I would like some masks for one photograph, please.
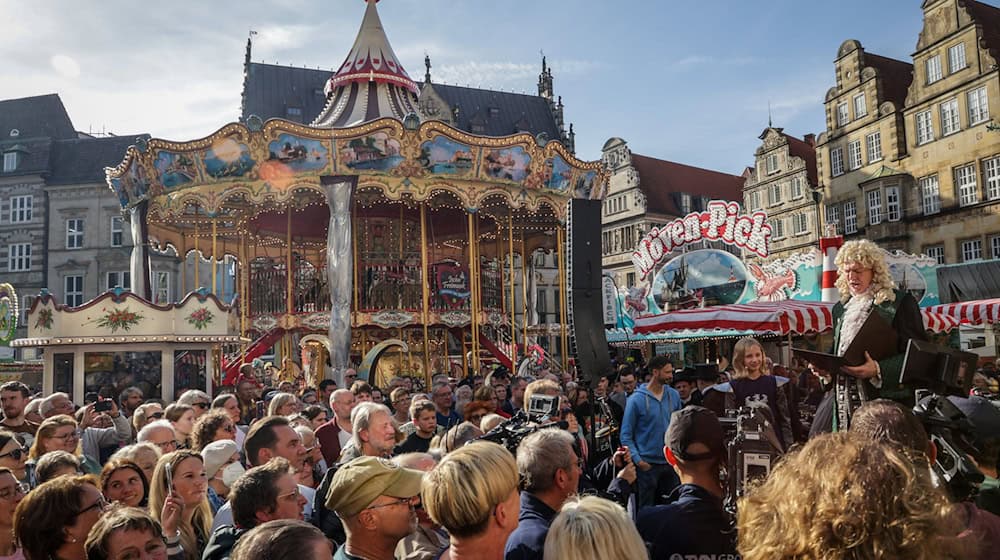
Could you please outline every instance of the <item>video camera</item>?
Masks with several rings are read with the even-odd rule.
[[[727,433],[727,458],[726,471],[723,478],[725,490],[724,509],[735,518],[738,499],[744,495],[747,487],[751,482],[765,479],[770,473],[773,466],[782,453],[782,447],[779,441],[767,408],[756,407],[742,407],[735,411],[727,409],[727,416],[719,419]]]
[[[559,396],[537,395],[531,397],[525,408],[519,411],[509,419],[501,423],[485,434],[472,441],[482,440],[493,442],[502,445],[515,455],[517,448],[522,440],[529,435],[542,429],[553,428],[567,429],[567,422],[558,420]],[[550,421],[555,417],[557,421]]]
[[[917,403],[913,410],[915,414],[922,422],[937,450],[933,472],[941,484],[946,486],[955,501],[966,501],[974,498],[978,490],[978,486],[985,479],[984,475],[972,461],[965,450],[976,450],[971,441],[973,434],[973,427],[967,416],[945,397],[919,389],[916,393]]]

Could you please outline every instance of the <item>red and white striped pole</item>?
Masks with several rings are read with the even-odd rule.
[[[837,269],[835,261],[839,249],[844,243],[843,237],[836,234],[836,224],[827,224],[826,236],[820,238],[819,242],[821,251],[823,255],[822,284],[821,299],[824,302],[835,302],[839,300],[839,292],[835,284],[837,277]]]

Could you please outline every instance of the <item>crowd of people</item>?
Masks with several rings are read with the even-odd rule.
[[[426,386],[400,376],[377,388],[350,369],[311,388],[299,380],[273,378],[269,387],[248,376],[212,395],[192,387],[170,404],[145,396],[138,386],[90,398],[79,408],[66,393],[40,395],[16,380],[0,385],[0,560],[166,559],[371,560],[739,559],[991,558],[1000,545],[1000,487],[996,477],[1000,440],[1000,410],[983,396],[949,397],[965,414],[973,431],[969,457],[986,477],[970,500],[953,494],[934,467],[944,442],[927,431],[900,390],[898,357],[873,358],[845,372],[820,371],[797,362],[786,368],[769,360],[760,341],[745,337],[723,363],[685,367],[670,356],[655,356],[644,363],[624,363],[597,379],[577,379],[572,371],[553,373],[543,368],[516,375],[501,366],[458,379],[436,374]],[[727,454],[726,411],[753,406],[767,418],[782,457],[729,508],[724,476],[737,476]],[[907,299],[879,284],[884,272],[865,247],[845,247],[845,301],[837,310],[836,345],[857,333],[856,299],[871,309],[883,304],[890,319],[909,316]],[[804,411],[816,409],[811,431]]]

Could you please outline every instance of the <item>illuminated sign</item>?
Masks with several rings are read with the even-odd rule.
[[[740,214],[741,207],[737,202],[717,201],[710,201],[705,212],[693,212],[660,227],[654,227],[642,239],[633,253],[632,260],[641,279],[645,279],[655,268],[663,258],[679,247],[704,240],[717,241],[742,248],[763,258],[769,256],[769,242],[772,231],[771,226],[767,224],[767,214],[760,211],[749,214]]]

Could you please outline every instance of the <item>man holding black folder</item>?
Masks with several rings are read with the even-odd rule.
[[[801,354],[811,364],[814,372],[832,386],[817,410],[810,435],[832,431],[847,431],[853,412],[864,403],[875,398],[888,398],[912,405],[912,388],[902,387],[899,382],[905,352],[909,339],[927,340],[919,307],[914,297],[907,292],[896,289],[887,265],[884,251],[870,240],[847,241],[837,254],[838,277],[836,283],[842,300],[833,309],[835,327],[832,353],[842,361],[824,360],[822,356]]]

